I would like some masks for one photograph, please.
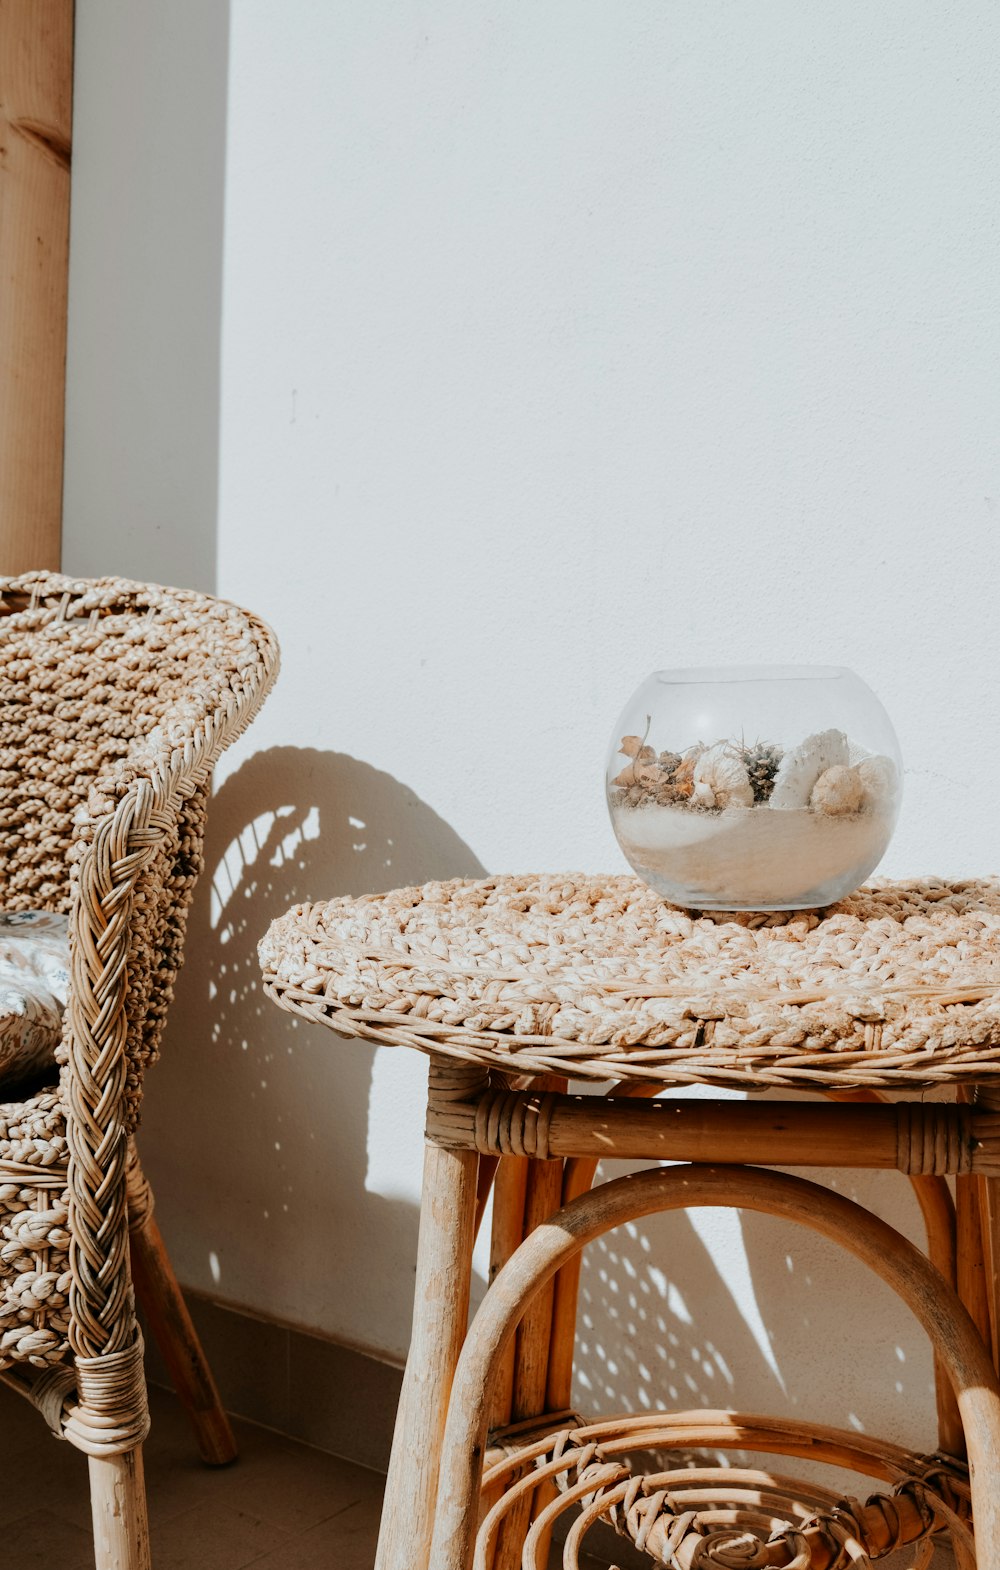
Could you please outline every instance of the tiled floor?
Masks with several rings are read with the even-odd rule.
[[[172,1396],[153,1388],[150,1393],[153,1427],[145,1451],[154,1570],[245,1570],[372,1570],[384,1479],[381,1475],[236,1419],[240,1459],[233,1467],[215,1470],[200,1465],[183,1413]],[[0,1450],[3,1454],[5,1523],[2,1570],[93,1570],[86,1460],[77,1451],[49,1436],[39,1415],[21,1398],[0,1387]],[[618,1539],[609,1541],[609,1552],[621,1567],[650,1564]],[[879,1562],[888,1570],[904,1570],[913,1560],[904,1552]],[[939,1551],[934,1570],[949,1570],[951,1555]],[[609,1561],[583,1560],[587,1570]]]
[[[173,1397],[155,1389],[151,1391],[153,1427],[145,1448],[151,1538],[155,1570],[318,1570],[372,1570],[384,1479],[377,1474],[247,1423],[235,1422],[242,1456],[235,1466],[214,1471],[199,1464],[187,1424]],[[93,1570],[86,1460],[78,1452],[50,1437],[39,1415],[17,1395],[0,1389],[0,1442],[4,1459],[4,1570]]]

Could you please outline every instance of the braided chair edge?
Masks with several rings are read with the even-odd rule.
[[[81,831],[85,841],[74,881],[70,915],[71,987],[63,1083],[67,1117],[70,1255],[70,1342],[78,1360],[120,1353],[134,1340],[134,1321],[127,1283],[128,1238],[125,1178],[128,1155],[125,1084],[128,1067],[125,1050],[129,942],[137,881],[183,802],[207,782],[216,759],[246,729],[274,682],[278,668],[278,646],[272,630],[248,612],[241,612],[255,631],[261,661],[182,741],[159,754],[132,759],[135,777],[125,782],[121,798]],[[185,591],[160,591],[194,605],[209,598]],[[120,580],[107,580],[107,593],[121,589]]]

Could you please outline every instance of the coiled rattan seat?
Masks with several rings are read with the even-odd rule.
[[[69,1351],[69,1254],[66,1119],[57,1088],[48,1088],[23,1101],[0,1104],[0,1306],[0,1368],[23,1360],[42,1367],[62,1360]]]

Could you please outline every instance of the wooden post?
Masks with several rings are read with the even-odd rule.
[[[73,0],[0,0],[0,573],[11,574],[34,568],[57,568],[60,562],[68,263],[73,22]]]
[[[582,1260],[582,1252],[574,1256],[556,1275],[553,1290],[552,1334],[547,1378],[546,1409],[556,1412],[569,1408],[571,1404],[577,1310]],[[596,1158],[582,1157],[568,1159],[564,1162],[562,1204],[566,1204],[591,1188],[598,1166]]]
[[[474,1151],[451,1151],[429,1142],[426,1147],[418,1243],[413,1328],[395,1429],[374,1570],[430,1570],[430,1553],[440,1456],[452,1379],[467,1329],[479,1157]],[[428,1105],[476,1095],[487,1081],[484,1070],[431,1060]]]
[[[549,1282],[530,1304],[516,1333],[511,1409],[514,1421],[538,1417],[544,1413],[552,1321],[553,1283]],[[529,1160],[524,1215],[524,1237],[528,1235],[561,1208],[563,1161]],[[525,1531],[534,1514],[547,1502],[549,1495],[543,1490],[527,1491],[501,1525],[494,1552],[493,1570],[518,1570]]]
[[[136,1446],[132,1451],[106,1457],[89,1456],[89,1467],[96,1570],[151,1570],[150,1549],[143,1467],[142,1446]]]
[[[517,1332],[512,1407],[512,1418],[515,1422],[544,1414],[552,1317],[553,1287],[551,1281],[542,1289],[526,1311]],[[524,1219],[524,1236],[528,1236],[562,1207],[563,1163],[559,1160],[531,1162],[529,1166]]]
[[[505,1156],[499,1159],[495,1175],[489,1277],[490,1284],[523,1240],[525,1233],[525,1208],[530,1160],[524,1157]],[[511,1423],[516,1359],[516,1337],[512,1337],[497,1366],[488,1400],[489,1428],[504,1428]],[[498,1570],[498,1562],[494,1549],[486,1555],[485,1570]],[[495,1500],[485,1495],[480,1504],[484,1514]],[[480,1156],[481,1163],[491,1158]]]
[[[1000,1178],[981,1176],[978,1181],[978,1190],[986,1295],[989,1309],[990,1343],[995,1367],[1000,1368]],[[976,1091],[976,1106],[992,1113],[1000,1112],[1000,1092],[991,1085],[979,1085]]]
[[[582,1256],[578,1254],[558,1272],[555,1279],[546,1404],[548,1411],[559,1412],[571,1405],[577,1307]],[[590,1189],[597,1171],[597,1158],[571,1157],[564,1164],[562,1205]],[[664,1087],[659,1082],[626,1081],[617,1083],[609,1094],[614,1097],[634,1100],[655,1098]]]
[[[659,1098],[637,1107],[635,1098],[502,1093],[506,1122],[491,1115],[497,1098],[491,1092],[480,1104],[471,1099],[435,1118],[432,1125],[436,1142],[453,1149],[477,1149],[483,1154],[515,1154],[541,1159],[590,1156],[602,1158],[712,1162],[723,1160],[752,1164],[780,1160],[783,1166],[839,1166],[903,1171],[912,1175],[940,1175],[967,1172],[1000,1179],[1000,1119],[963,1105],[908,1101],[842,1107],[773,1101],[755,1103]]]
[[[529,1163],[528,1158],[508,1156],[501,1158],[495,1178],[494,1202],[489,1279],[491,1283],[523,1240],[525,1233],[525,1208]],[[516,1343],[514,1338],[499,1363],[489,1403],[490,1428],[504,1427],[511,1422],[512,1412]]]

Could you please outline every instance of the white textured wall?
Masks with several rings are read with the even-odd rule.
[[[252,945],[269,918],[293,901],[484,869],[621,867],[603,807],[601,768],[609,728],[625,696],[654,665],[813,659],[854,665],[894,715],[908,764],[905,810],[885,871],[963,874],[998,867],[998,365],[997,10],[988,4],[883,3],[876,7],[708,0],[547,0],[546,5],[234,0],[227,59],[223,6],[135,7],[98,0],[80,8],[66,564],[209,583],[271,618],[284,644],[284,677],[262,717],[220,774],[205,882],[165,1059],[152,1084],[143,1146],[185,1280],[257,1309],[398,1356],[407,1338],[421,1139],[421,1063],[295,1026],[258,998]],[[596,1252],[584,1275],[583,1381],[603,1409],[667,1398],[784,1408],[927,1441],[929,1358],[902,1308],[825,1245],[763,1219],[716,1216],[643,1223]],[[916,1217],[902,1178],[846,1182],[909,1231]],[[136,49],[160,58],[157,92],[129,91]],[[120,389],[143,383],[121,467]],[[225,221],[220,292],[214,191],[224,159]],[[194,124],[171,113],[175,81],[194,94]],[[112,181],[125,142],[145,155]],[[135,36],[128,49],[108,47],[126,15]],[[217,537],[206,566],[218,460]]]

